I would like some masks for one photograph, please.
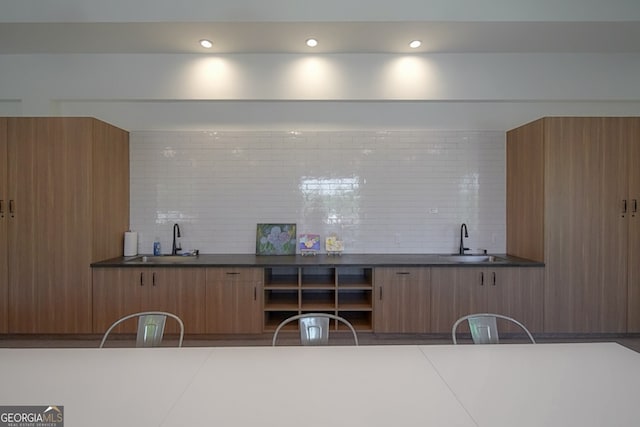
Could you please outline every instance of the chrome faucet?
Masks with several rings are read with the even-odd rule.
[[[181,246],[178,241],[177,243],[177,238],[181,237],[179,225],[176,222],[173,227],[173,236],[172,251],[172,255],[177,255],[179,251],[183,250],[182,249]]]
[[[469,248],[465,247],[464,248],[463,237],[468,239],[468,233],[467,226],[464,222],[461,226],[460,231],[460,237],[459,254],[461,255],[465,255],[465,250],[469,250]],[[463,233],[464,230],[464,235]]]

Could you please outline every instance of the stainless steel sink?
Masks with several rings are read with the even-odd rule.
[[[163,264],[180,263],[194,260],[198,256],[192,255],[162,255],[158,256],[139,256],[126,261],[124,263],[145,264]]]
[[[491,255],[459,255],[441,255],[441,257],[444,261],[460,263],[478,263],[495,262],[506,261],[502,258]]]

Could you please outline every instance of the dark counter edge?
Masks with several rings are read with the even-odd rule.
[[[92,268],[125,267],[163,268],[188,267],[302,267],[306,266],[331,267],[349,266],[386,267],[414,267],[427,266],[477,267],[542,267],[545,263],[516,257],[504,254],[491,254],[505,261],[468,263],[447,261],[439,257],[450,254],[345,254],[338,256],[322,254],[313,256],[291,255],[262,256],[251,254],[202,254],[196,257],[188,257],[183,261],[171,263],[147,263],[130,261],[143,255],[143,254],[132,257],[118,257],[90,264]]]

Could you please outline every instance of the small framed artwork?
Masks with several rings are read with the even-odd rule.
[[[299,245],[300,253],[304,255],[307,254],[311,254],[316,255],[320,250],[320,235],[316,234],[301,234],[299,237]]]
[[[337,235],[333,234],[326,238],[325,247],[328,255],[341,255],[344,250],[344,244],[342,240]]]
[[[295,255],[296,251],[296,224],[257,224],[256,245],[256,255]]]

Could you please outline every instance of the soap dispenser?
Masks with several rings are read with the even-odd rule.
[[[161,254],[161,247],[160,242],[158,237],[156,237],[153,244],[153,255],[156,256],[160,256]]]

